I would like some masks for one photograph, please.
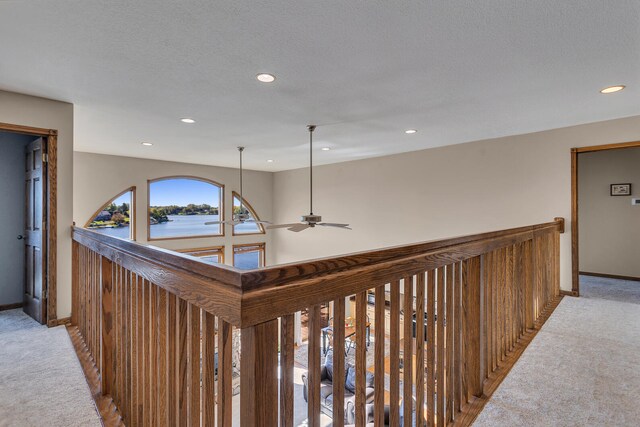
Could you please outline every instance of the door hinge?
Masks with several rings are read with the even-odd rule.
[[[42,159],[43,163],[48,163],[48,153],[43,153],[43,157]]]

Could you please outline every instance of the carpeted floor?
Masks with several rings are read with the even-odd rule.
[[[67,332],[63,326],[48,328],[37,323],[20,310],[0,311],[0,426],[40,427],[97,426],[101,425],[84,376]]]
[[[640,387],[640,283],[590,277],[581,277],[581,298],[565,297],[495,393],[473,426],[637,426],[640,419],[640,406],[637,402]]]

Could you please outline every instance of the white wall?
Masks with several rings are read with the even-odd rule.
[[[50,129],[58,129],[58,171],[57,182],[58,192],[57,223],[58,227],[57,238],[57,318],[70,317],[71,309],[71,247],[70,226],[72,222],[73,184],[73,104],[4,91],[0,91],[0,122]]]
[[[580,271],[635,277],[640,277],[640,206],[631,206],[631,198],[640,198],[640,147],[579,154],[578,185],[579,195]],[[632,196],[610,196],[610,183],[632,183]]]
[[[523,135],[475,142],[371,159],[322,166],[315,169],[315,212],[329,222],[349,222],[353,227],[353,231],[320,228],[299,233],[277,230],[272,237],[277,262],[281,263],[407,243],[436,239],[551,221],[557,216],[566,218],[566,232],[561,239],[561,289],[571,290],[570,217],[570,147],[640,140],[640,116],[630,118],[584,125]],[[277,172],[274,181],[274,219],[279,222],[292,222],[308,211],[308,187],[307,169]]]
[[[196,176],[210,179],[225,185],[224,202],[226,219],[231,219],[232,191],[239,192],[239,173],[237,169],[135,158],[76,152],[74,156],[74,220],[78,226],[84,226],[97,209],[116,195],[131,186],[137,186],[135,213],[137,221],[137,242],[170,249],[183,249],[225,245],[225,263],[232,264],[232,244],[266,242],[267,263],[270,264],[273,256],[269,233],[262,235],[232,236],[232,228],[226,225],[225,236],[218,237],[197,238],[170,240],[154,240],[149,243],[147,239],[147,220],[148,180],[168,176]],[[273,180],[273,173],[244,170],[243,196],[256,211],[261,219],[270,220],[272,216]]]
[[[24,240],[18,240],[17,236],[24,234],[25,200],[25,175],[24,162],[26,145],[37,137],[5,132],[0,132],[0,190],[0,253],[0,305],[22,303],[24,292],[24,273],[25,257]]]

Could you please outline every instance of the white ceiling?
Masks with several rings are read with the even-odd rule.
[[[640,114],[640,1],[604,0],[348,1],[311,0],[267,1],[47,0],[33,1],[0,1],[0,88],[75,103],[75,150],[235,167],[238,145],[248,146],[244,159],[248,168],[273,171],[306,166],[307,160],[306,123],[318,123],[317,144],[335,149],[315,155],[318,163],[331,163]],[[606,96],[598,93],[600,88],[615,84],[627,84],[625,92]],[[278,76],[274,84],[261,84],[254,77],[261,71]],[[185,126],[178,118],[194,117],[198,123]],[[418,128],[417,135],[404,135],[407,128]],[[140,145],[141,140],[155,143],[151,149]]]

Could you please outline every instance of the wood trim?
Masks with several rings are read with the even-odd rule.
[[[561,290],[559,291],[560,295],[565,296],[577,297],[579,295],[577,295],[572,291],[565,290]]]
[[[54,129],[50,129],[35,127],[18,125],[0,122],[0,130],[10,132],[39,136],[47,137],[48,136],[58,136],[58,131]]]
[[[18,302],[16,303],[0,305],[0,311],[4,311],[9,310],[22,308],[23,306],[23,302]]]
[[[260,242],[257,243],[236,244],[232,246],[232,258],[233,264],[235,267],[235,257],[236,249],[247,248],[251,248],[256,247],[260,253],[261,257],[261,261],[262,267],[258,268],[263,268],[266,264],[266,242]],[[242,250],[238,252],[243,252]],[[250,271],[252,270],[247,270]]]
[[[599,145],[593,146],[581,147],[573,148],[572,151],[574,150],[578,153],[583,153],[601,151],[619,149],[640,147],[640,141],[631,141],[633,142],[616,143]]]
[[[69,326],[72,324],[71,319],[71,317],[64,317],[66,318],[62,318],[54,320],[49,320],[47,326],[50,327],[54,327],[63,325],[65,326]]]
[[[193,236],[181,236],[165,238],[152,238],[150,231],[150,218],[149,213],[151,208],[150,197],[150,185],[155,182],[166,180],[179,179],[187,179],[200,181],[214,185],[220,188],[219,213],[219,217],[221,221],[225,220],[224,198],[225,190],[225,185],[210,179],[201,177],[186,175],[178,175],[174,176],[168,176],[157,178],[147,180],[147,212],[146,216],[147,232],[147,241],[153,241],[176,240],[202,238],[222,237],[225,236],[225,229],[224,224],[221,225],[220,230],[220,234],[203,235]]]
[[[597,277],[616,279],[622,280],[633,281],[640,281],[640,277],[617,275],[605,273],[587,272],[580,271],[579,274],[581,275]]]
[[[119,193],[104,204],[97,211],[93,213],[85,224],[83,228],[89,228],[89,226],[95,217],[104,210],[104,208],[115,200],[128,192],[132,193],[130,210],[131,210],[133,214],[133,218],[130,217],[130,235],[132,236],[131,240],[136,241],[136,228],[137,220],[136,197],[136,186],[133,186],[126,189]]]
[[[572,293],[579,297],[579,237],[578,214],[578,153],[577,149],[572,149],[571,152],[571,232],[572,238],[571,242],[572,256]]]
[[[260,231],[256,232],[244,233],[236,233],[234,225],[232,228],[232,236],[262,235],[265,234],[265,230],[263,224],[256,224]],[[255,210],[247,200],[243,197],[243,205],[248,209],[250,213],[254,218],[255,220],[260,221],[260,218]],[[234,201],[236,197],[240,200],[240,195],[234,191],[232,191],[232,208],[231,217],[233,218],[235,206]]]

